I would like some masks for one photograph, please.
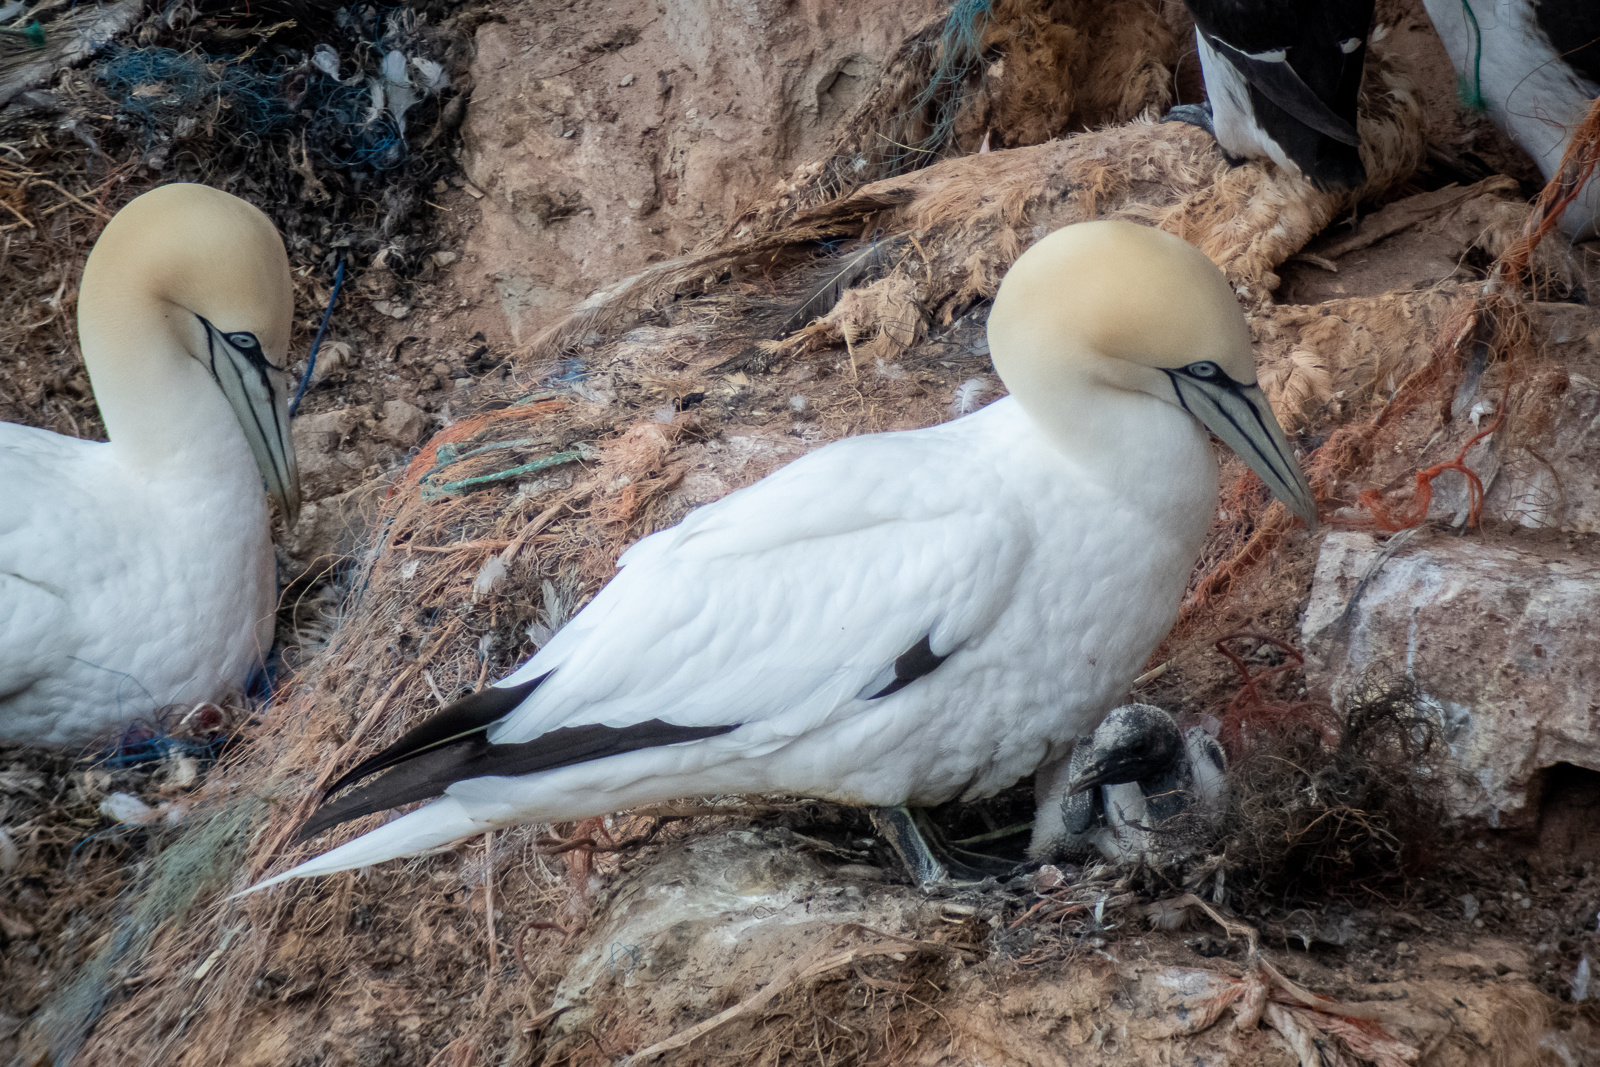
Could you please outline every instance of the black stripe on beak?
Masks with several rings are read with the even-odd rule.
[[[219,369],[218,346],[223,345],[242,356],[266,394],[273,424],[271,437],[263,425],[256,405],[249,405],[251,417],[257,432],[264,441],[288,442],[288,437],[280,420],[277,391],[270,373],[276,369],[266,358],[254,336],[250,334],[225,334],[202,316],[196,315],[205,330],[208,359],[207,370],[227,394]],[[247,382],[242,369],[235,360],[223,358],[220,362],[224,365],[248,396]],[[288,486],[288,471],[281,466],[279,457],[273,449],[268,449],[276,478],[280,484]],[[250,344],[235,344],[230,338],[236,336],[249,337]]]
[[[1286,456],[1278,446],[1276,436],[1267,425],[1255,403],[1244,394],[1244,386],[1220,371],[1216,377],[1200,379],[1186,373],[1184,368],[1174,369],[1163,368],[1172,380],[1175,392],[1183,409],[1204,423],[1208,421],[1190,407],[1183,386],[1188,382],[1221,388],[1235,395],[1250,412],[1261,435],[1271,442],[1279,462],[1290,471],[1297,469],[1298,464],[1292,457]],[[1246,430],[1228,409],[1213,402],[1211,405],[1248,444],[1262,462],[1275,471],[1276,467],[1271,458],[1262,452],[1257,435]]]

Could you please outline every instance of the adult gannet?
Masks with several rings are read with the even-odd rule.
[[[1487,109],[1490,119],[1535,160],[1547,182],[1554,176],[1573,133],[1600,92],[1600,4],[1592,0],[1425,0],[1425,7],[1456,69],[1464,96]],[[1600,181],[1591,179],[1561,217],[1562,228],[1577,240],[1600,233]]]
[[[1374,0],[1186,0],[1196,25],[1196,40],[1209,106],[1185,105],[1172,109],[1167,118],[1191,122],[1211,130],[1224,151],[1236,157],[1271,159],[1281,167],[1300,172],[1317,187],[1325,190],[1357,188],[1366,180],[1355,122],[1366,44],[1374,13]]]
[[[12,423],[0,428],[0,739],[49,745],[80,743],[165,705],[217,699],[241,687],[271,645],[277,578],[261,481],[291,516],[298,509],[299,489],[279,371],[287,352],[293,310],[287,257],[274,225],[258,209],[228,194],[198,185],[172,183],[135,198],[106,225],[84,268],[77,307],[81,349],[110,441],[90,442]]]
[[[1171,623],[1215,509],[1218,473],[1206,426],[1236,450],[1303,519],[1314,522],[1314,500],[1259,386],[1243,314],[1217,266],[1177,236],[1128,223],[1096,220],[1056,230],[1022,255],[1002,282],[987,326],[993,360],[1012,395],[942,426],[835,441],[632,546],[612,581],[537,654],[505,679],[443,710],[338,779],[327,795],[381,770],[384,776],[323,807],[304,829],[306,838],[357,816],[422,799],[441,798],[260,885],[376,863],[516,822],[572,820],[674,798],[717,793],[779,792],[889,808],[988,796],[1057,757],[1115,705]],[[923,849],[910,864],[926,878],[940,870]],[[906,818],[907,852],[921,845]]]
[[[1227,809],[1226,757],[1218,741],[1198,725],[1182,731],[1167,712],[1149,704],[1130,704],[1110,711],[1090,736],[1078,742],[1067,765],[1037,779],[1039,803],[1028,854],[1036,860],[1080,859],[1095,851],[1111,862],[1145,862],[1184,845],[1197,831],[1214,829]]]

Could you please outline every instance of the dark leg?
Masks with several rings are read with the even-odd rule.
[[[1181,122],[1195,126],[1216,137],[1210,104],[1186,104],[1173,106],[1161,120],[1163,122]],[[1235,167],[1247,162],[1245,157],[1234,155],[1221,146],[1220,141],[1218,147],[1228,164]]]
[[[947,842],[922,808],[871,808],[871,817],[879,836],[892,847],[918,886],[938,884],[977,884],[986,878],[1009,875],[1017,869],[1016,863],[968,850]],[[1012,828],[1012,832],[1024,832],[1026,828]]]
[[[919,830],[912,812],[906,806],[871,808],[871,819],[880,837],[891,846],[916,884],[922,886],[948,882],[949,874],[945,865],[936,857]]]
[[[1185,104],[1172,107],[1162,119],[1161,122],[1182,122],[1196,126],[1215,136],[1211,111],[1209,105],[1199,104]]]

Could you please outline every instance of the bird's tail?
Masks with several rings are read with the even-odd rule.
[[[241,897],[291,879],[321,875],[365,866],[396,858],[413,855],[492,828],[494,824],[472,817],[460,801],[447,796],[401,817],[276,876],[256,884],[234,895]]]

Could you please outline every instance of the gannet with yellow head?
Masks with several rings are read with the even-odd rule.
[[[226,193],[199,185],[172,183],[135,198],[110,221],[91,251],[79,289],[78,318],[82,353],[109,440],[95,443],[0,422],[0,735],[0,739],[47,745],[82,743],[167,705],[217,699],[240,688],[271,646],[277,579],[263,484],[291,518],[299,507],[299,491],[282,378],[291,329],[292,289],[285,249],[273,224],[258,209]]]
[[[890,809],[989,795],[1066,754],[1120,699],[1171,622],[1215,511],[1218,474],[1207,427],[1232,446],[1304,520],[1315,521],[1314,500],[1259,387],[1244,317],[1220,271],[1197,249],[1171,234],[1127,223],[1100,220],[1055,231],[1018,258],[999,289],[988,325],[993,360],[1013,395],[943,426],[851,438],[824,447],[632,546],[608,586],[518,671],[435,715],[337,780],[328,795],[379,771],[383,776],[324,806],[303,831],[309,837],[351,818],[425,798],[434,801],[264,883],[358,867],[518,822],[572,820],[686,796],[775,791]],[[924,851],[918,874],[939,874]]]

